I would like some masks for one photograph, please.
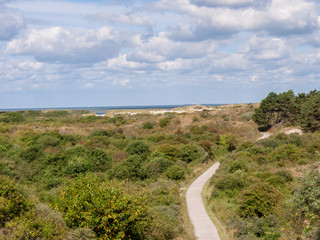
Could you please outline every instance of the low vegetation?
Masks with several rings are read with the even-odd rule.
[[[187,113],[169,113],[157,115],[143,114],[108,117],[97,117],[82,111],[25,111],[0,113],[0,239],[178,239],[192,239],[192,230],[186,229],[186,221],[183,217],[183,201],[180,188],[185,186],[202,166],[216,157],[232,151],[243,139],[254,139],[258,134],[254,123],[241,118],[244,113],[253,112],[251,106],[244,105],[240,107],[232,106],[218,108],[214,111]],[[225,121],[221,115],[226,114],[234,121]]]
[[[210,182],[208,204],[228,230],[229,239],[318,239],[319,234],[319,157],[320,137],[316,128],[305,127],[300,120],[295,122],[292,115],[278,119],[273,117],[286,115],[272,110],[272,120],[259,126],[269,127],[281,122],[291,125],[298,124],[310,132],[303,135],[274,134],[271,138],[255,142],[259,135],[256,122],[263,106],[258,104],[245,104],[221,106],[209,109],[198,106],[196,111],[156,114],[142,113],[117,115],[115,111],[108,117],[98,117],[83,111],[25,111],[0,113],[0,239],[193,239],[193,234],[185,212],[183,196],[185,187],[209,164],[219,160],[222,166]],[[307,106],[301,107],[301,116],[306,116]],[[315,107],[315,99],[309,103]],[[311,92],[306,99],[311,99]]]

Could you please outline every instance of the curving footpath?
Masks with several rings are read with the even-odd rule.
[[[203,201],[201,194],[203,188],[205,184],[212,176],[220,166],[219,162],[214,164],[199,177],[191,184],[187,191],[186,195],[187,207],[190,218],[194,228],[195,235],[197,240],[220,240],[217,230],[216,226],[212,222],[205,209]]]

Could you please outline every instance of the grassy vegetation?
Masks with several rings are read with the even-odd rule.
[[[246,104],[239,107],[228,106],[210,111],[206,110],[192,113],[172,113],[161,115],[142,114],[107,117],[97,117],[82,111],[25,111],[0,113],[0,173],[1,177],[0,198],[0,239],[156,239],[192,239],[192,232],[184,208],[184,202],[180,189],[184,187],[215,158],[231,151],[244,140],[249,141],[259,136],[253,121],[243,118],[243,114],[252,114],[254,109]],[[230,121],[225,121],[225,115],[229,116]]]
[[[316,209],[320,207],[319,200],[320,194],[319,151],[320,134],[307,133],[302,136],[295,134],[288,135],[282,134],[276,134],[270,138],[253,143],[245,143],[221,159],[221,166],[216,175],[210,180],[209,197],[210,207],[227,228],[229,239],[319,239],[319,232],[320,212]]]
[[[192,229],[185,210],[184,190],[190,182],[214,161],[220,161],[221,167],[208,186],[208,206],[215,214],[230,239],[316,239],[319,235],[319,158],[320,136],[317,132],[300,135],[275,134],[271,138],[255,142],[259,136],[258,127],[251,119],[258,104],[224,106],[185,113],[152,114],[145,112],[133,115],[118,115],[113,112],[112,117],[98,117],[82,111],[23,111],[0,114],[0,239],[192,239]]]

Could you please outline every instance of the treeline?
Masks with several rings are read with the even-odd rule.
[[[260,129],[265,130],[280,124],[300,125],[305,131],[310,131],[312,132],[320,130],[320,92],[316,90],[310,91],[308,94],[302,93],[295,95],[293,91],[289,89],[289,91],[277,94],[273,92],[269,93],[267,97],[261,101],[260,107],[255,109],[255,113],[253,115],[253,120],[258,124]]]

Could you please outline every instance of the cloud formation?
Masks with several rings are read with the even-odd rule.
[[[23,33],[17,38],[11,41],[7,45],[5,53],[15,55],[33,55],[36,60],[44,62],[71,63],[92,63],[106,60],[117,56],[120,50],[128,41],[124,36],[120,36],[118,32],[109,27],[102,27],[96,30],[90,30],[79,28],[69,30],[61,27],[53,27],[40,30],[30,30]]]
[[[2,93],[31,91],[70,89],[78,91],[90,91],[94,97],[100,92],[109,91],[110,97],[117,98],[116,93],[126,97],[130,90],[144,93],[161,90],[176,95],[175,91],[183,89],[191,93],[198,88],[202,102],[215,102],[214,94],[209,93],[206,99],[202,92],[219,88],[220,92],[233,87],[246,90],[251,89],[257,97],[256,88],[261,91],[286,89],[292,85],[303,90],[319,85],[320,73],[320,29],[319,4],[314,0],[165,0],[142,1],[138,0],[104,2],[90,1],[82,1],[72,2],[63,0],[55,1],[8,1],[0,0],[0,40],[2,40],[2,49],[0,57],[0,88]]]
[[[21,29],[25,27],[25,20],[23,16],[19,11],[12,9],[4,7],[0,1],[0,41],[3,40],[9,40],[13,37],[18,34]]]

